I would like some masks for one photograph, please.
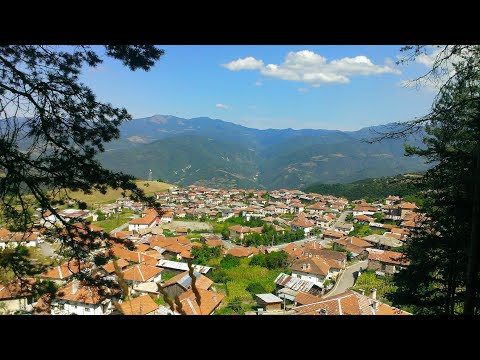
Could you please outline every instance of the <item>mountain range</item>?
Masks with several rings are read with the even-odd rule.
[[[105,145],[106,152],[99,155],[99,160],[106,168],[131,174],[140,179],[147,179],[150,168],[154,178],[184,186],[192,184],[221,188],[255,188],[259,189],[302,188],[314,183],[346,183],[370,177],[387,176],[425,170],[429,167],[418,157],[404,157],[404,142],[421,145],[421,136],[404,139],[390,139],[370,144],[362,140],[376,136],[371,132],[391,128],[391,124],[351,131],[311,129],[272,129],[260,130],[206,117],[187,119],[166,115],[156,115],[151,117],[136,119],[123,123],[120,128],[121,138]]]

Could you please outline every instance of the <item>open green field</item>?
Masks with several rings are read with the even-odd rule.
[[[217,291],[226,294],[216,313],[221,314],[227,314],[232,312],[228,308],[230,303],[236,299],[240,299],[242,304],[242,308],[247,311],[256,309],[256,303],[251,294],[245,289],[252,283],[261,283],[267,292],[272,292],[275,288],[274,279],[285,269],[280,269],[270,270],[266,268],[258,266],[250,266],[249,264],[251,260],[250,258],[242,258],[240,261],[240,266],[229,269],[223,269],[229,279],[226,284],[215,284]],[[210,265],[214,265],[216,262],[212,261]]]
[[[117,215],[113,215],[109,218],[101,221],[93,222],[91,223],[94,225],[98,226],[102,228],[107,232],[109,232],[125,223],[130,221],[131,220],[134,213],[134,212],[130,210],[124,209],[123,212],[119,213],[117,217]]]
[[[396,288],[390,276],[377,276],[374,271],[366,271],[361,274],[356,283],[351,289],[357,291],[361,289],[365,290],[365,295],[370,296],[372,287],[377,289],[377,298],[384,303],[391,304],[386,295],[391,292],[395,292]]]
[[[75,198],[86,203],[89,208],[95,204],[101,204],[110,203],[121,197],[122,197],[122,189],[110,189],[104,194],[99,193],[101,192],[96,191],[91,194],[85,194],[82,192],[70,192],[72,198]],[[136,183],[139,188],[145,191],[146,195],[152,195],[156,192],[167,191],[172,185],[167,183],[152,181],[137,180]]]

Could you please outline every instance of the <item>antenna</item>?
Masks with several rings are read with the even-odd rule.
[[[148,181],[152,181],[152,170],[150,169],[149,168]]]

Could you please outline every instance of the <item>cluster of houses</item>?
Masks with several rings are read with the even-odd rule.
[[[168,192],[155,194],[164,213],[159,213],[127,198],[118,199],[114,204],[102,205],[101,211],[112,215],[126,207],[138,211],[141,215],[128,223],[128,230],[113,232],[111,236],[127,241],[128,245],[115,244],[96,251],[107,251],[117,259],[99,267],[92,262],[81,263],[71,260],[49,269],[38,276],[25,282],[13,281],[0,287],[0,311],[29,311],[35,314],[77,314],[81,315],[130,314],[154,315],[179,314],[155,299],[163,297],[158,285],[172,298],[176,298],[181,305],[182,313],[190,315],[208,315],[214,313],[225,296],[215,290],[213,282],[206,276],[211,270],[209,266],[194,265],[193,275],[202,301],[197,303],[187,262],[196,263],[191,251],[197,246],[220,247],[222,256],[247,257],[280,250],[267,247],[226,246],[220,236],[215,234],[199,234],[200,241],[192,241],[187,235],[187,229],[178,228],[174,237],[163,235],[162,224],[188,217],[196,218],[205,217],[221,221],[238,215],[248,219],[255,217],[275,226],[277,232],[302,229],[307,237],[315,230],[316,237],[302,243],[292,243],[281,249],[288,254],[289,275],[282,273],[275,279],[277,294],[258,294],[257,301],[265,311],[282,308],[279,304],[287,302],[293,305],[292,314],[399,314],[404,312],[377,301],[374,294],[368,297],[363,294],[351,291],[332,298],[324,296],[347,265],[347,253],[353,258],[368,259],[368,268],[382,275],[395,273],[408,264],[399,252],[390,250],[400,247],[415,227],[420,226],[415,204],[403,202],[399,197],[390,196],[382,203],[370,204],[363,200],[350,204],[346,199],[294,190],[259,191],[255,190],[216,190],[193,185],[182,189],[173,186]],[[36,246],[43,240],[40,231],[23,234],[0,229],[0,248],[19,245]],[[122,279],[127,285],[130,300],[122,302],[123,294],[117,289],[93,286],[78,280],[76,276],[81,271],[110,280]],[[59,287],[55,293],[34,300],[30,288],[34,282],[52,281]],[[248,234],[263,231],[261,227],[234,225],[229,228],[230,239],[242,239]],[[362,238],[347,235],[354,228],[353,223],[367,224],[371,230],[382,229],[385,233],[366,236]],[[75,221],[94,215],[92,211],[69,209],[57,213],[65,221]],[[40,218],[40,227],[58,224],[59,219],[46,211]],[[396,221],[397,225],[375,222],[375,213],[382,213],[385,219]],[[339,221],[340,215],[350,208],[353,215],[351,222]],[[101,228],[90,224],[90,230],[102,232]]]

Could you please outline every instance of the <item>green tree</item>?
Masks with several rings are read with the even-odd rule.
[[[455,314],[461,312],[468,314],[478,314],[480,308],[478,295],[480,247],[480,125],[479,117],[480,103],[480,46],[476,45],[434,46],[433,67],[417,81],[434,81],[439,88],[431,110],[427,115],[402,125],[379,137],[399,137],[416,132],[424,131],[426,135],[424,139],[425,148],[406,147],[406,155],[423,157],[434,165],[421,180],[419,185],[424,193],[421,211],[425,213],[424,226],[416,230],[405,246],[405,252],[411,266],[394,277],[399,289],[394,295],[396,303],[414,305],[419,312]],[[402,62],[412,61],[429,52],[429,46],[407,46],[403,50],[407,55]]]
[[[97,215],[97,221],[101,221],[106,219],[104,218],[106,218],[104,213],[102,211],[98,210],[94,213]]]
[[[256,294],[266,293],[267,292],[265,288],[261,283],[257,282],[251,282],[246,288],[246,290],[251,294],[253,298],[255,295]]]
[[[208,260],[213,258],[217,258],[220,257],[220,253],[221,253],[220,247],[210,247],[206,245],[202,245],[201,247],[193,247],[192,251],[192,255],[195,259],[195,262],[202,265],[207,265]]]
[[[373,216],[376,222],[383,223],[384,219],[384,214],[379,212],[375,212]]]
[[[63,227],[51,226],[45,235],[59,239],[63,247],[70,248],[73,256],[81,261],[92,257],[92,250],[98,249],[98,243],[92,240],[100,235],[88,230],[86,234],[78,232],[78,227],[59,218],[55,205],[59,201],[71,200],[82,205],[72,194],[72,189],[87,193],[97,190],[104,194],[109,187],[116,189],[120,188],[134,199],[145,201],[151,206],[155,206],[153,199],[146,196],[134,183],[131,176],[110,171],[102,167],[96,159],[97,154],[104,151],[104,143],[119,138],[119,124],[132,118],[125,108],[118,108],[98,100],[92,90],[78,79],[84,67],[95,67],[102,63],[104,57],[111,57],[119,60],[132,70],[140,69],[148,71],[163,54],[163,50],[149,45],[121,45],[105,46],[103,55],[99,47],[79,46],[3,45],[0,49],[0,174],[0,213],[13,224],[27,230],[35,224],[30,209],[39,207],[42,212],[48,211],[57,216]],[[21,260],[17,257],[28,253],[17,252],[15,256],[2,256],[1,268],[12,270],[18,276],[33,275],[24,265],[27,258]],[[92,278],[82,272],[76,276]],[[106,256],[98,253],[94,257]]]
[[[228,254],[221,260],[220,265],[222,269],[230,269],[236,267],[238,267],[240,264],[240,259],[229,254]]]

